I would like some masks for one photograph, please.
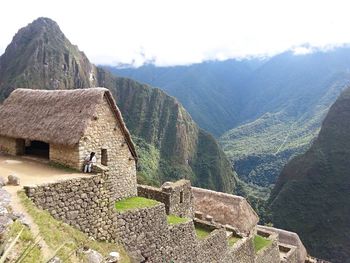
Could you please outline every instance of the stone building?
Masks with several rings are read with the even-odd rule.
[[[61,164],[78,170],[82,169],[84,158],[91,152],[95,152],[98,164],[104,166],[116,176],[122,177],[120,181],[130,185],[132,194],[126,195],[136,195],[136,167],[137,155],[129,133],[124,123],[120,112],[110,92],[104,88],[93,88],[89,89],[61,90],[46,90],[15,89],[0,107],[0,151],[14,155],[35,155],[48,159],[52,162]]]

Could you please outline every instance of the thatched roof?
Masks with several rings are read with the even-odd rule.
[[[84,135],[85,130],[95,113],[97,105],[103,102],[103,98],[105,97],[114,113],[120,128],[125,137],[126,141],[133,156],[137,159],[135,148],[120,112],[109,90],[104,88],[92,88],[88,89],[60,90],[43,90],[17,89],[13,91],[0,107],[0,135],[9,137],[43,141],[43,142],[50,143],[68,145],[73,145],[79,142],[80,138]]]

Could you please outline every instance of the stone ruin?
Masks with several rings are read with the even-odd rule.
[[[300,240],[294,232],[289,237],[281,230],[258,226],[258,217],[245,199],[241,197],[193,187],[188,180],[183,180],[173,183],[166,183],[159,188],[142,185],[137,185],[137,195],[159,201],[155,206],[130,210],[122,212],[117,211],[114,206],[118,192],[113,186],[113,176],[105,172],[99,174],[42,185],[24,187],[27,195],[39,208],[49,211],[52,216],[73,226],[93,237],[100,240],[122,243],[135,262],[200,262],[213,262],[268,263],[283,262],[294,263],[305,262],[307,255]],[[271,245],[256,252],[254,248],[254,237],[258,234],[271,240]],[[167,221],[167,215],[174,215],[189,219],[182,223],[170,225]],[[196,228],[206,229],[209,234],[203,239],[199,239],[196,234]],[[233,237],[237,240],[233,245],[228,241]]]

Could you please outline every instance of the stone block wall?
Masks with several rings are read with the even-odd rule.
[[[164,183],[161,188],[157,188],[144,185],[138,185],[138,196],[140,196],[156,200],[164,204],[165,205],[166,213],[176,215],[182,217],[186,217],[193,218],[193,207],[192,202],[193,198],[191,189],[191,185],[189,180],[180,180],[174,183],[170,182]]]
[[[49,148],[49,157],[50,161],[64,165],[80,171],[84,168],[80,161],[78,145],[72,146],[54,144],[50,144]]]
[[[194,198],[194,210],[202,213],[204,217],[208,215],[212,217],[214,221],[219,223],[223,225],[228,225],[232,226],[238,230],[240,235],[248,236],[255,231],[259,219],[256,213],[249,204],[243,197],[233,195],[209,190],[200,188],[192,187],[192,191]]]
[[[170,194],[169,214],[177,215],[181,217],[188,217],[193,218],[194,213],[193,210],[193,203],[192,205],[193,198],[191,184],[189,180],[183,179],[173,183],[169,182],[163,184],[161,188],[163,192]]]
[[[17,139],[8,137],[2,136],[0,136],[0,152],[1,152],[12,155],[16,155],[17,153],[17,147],[16,140]]]
[[[93,237],[102,240],[110,240],[115,231],[113,231],[113,225],[115,214],[114,209],[114,199],[110,196],[114,196],[116,190],[123,191],[119,189],[114,189],[112,184],[113,178],[107,174],[94,175],[76,178],[68,180],[63,180],[58,182],[36,186],[25,186],[24,188],[27,195],[39,208],[46,210],[55,218],[71,225]]]
[[[197,262],[223,262],[226,252],[227,254],[228,248],[226,234],[225,230],[222,228],[223,229],[218,229],[213,231],[207,238],[198,242],[198,257]]]
[[[254,236],[252,233],[249,237],[244,237],[233,245],[233,247],[229,247],[229,251],[227,252],[223,261],[223,262],[242,263],[255,263],[255,250],[253,240]],[[270,263],[274,263],[276,262],[272,262]]]
[[[97,105],[95,114],[88,125],[84,135],[79,142],[79,156],[80,166],[83,167],[84,158],[91,152],[95,152],[98,164],[101,164],[102,154],[103,148],[107,153],[107,166],[111,175],[115,176],[114,183],[114,187],[118,188],[122,187],[129,193],[125,196],[113,196],[114,199],[118,199],[129,196],[137,196],[136,167],[136,161],[133,157],[130,151],[113,112],[110,107],[106,98],[104,98],[103,103]]]
[[[274,241],[270,245],[263,248],[259,251],[257,252],[256,257],[256,263],[263,263],[280,262],[280,256],[278,244],[277,239],[272,240]]]
[[[295,246],[284,244],[279,243],[279,249],[281,257],[281,263],[298,263],[298,259],[297,250]]]
[[[255,254],[252,237],[244,238],[232,247],[228,247],[226,232],[224,228],[215,229],[204,239],[198,239],[195,232],[195,224],[193,220],[189,220],[188,222],[174,225],[167,224],[164,204],[160,204],[154,207],[127,211],[122,213],[118,213],[117,220],[115,225],[117,241],[121,242],[135,259],[135,262],[153,262],[200,263],[206,262],[229,263],[255,263]],[[212,229],[214,225],[208,225],[208,229]],[[201,222],[201,227],[204,227],[205,222]],[[279,263],[279,261],[273,261],[269,263]]]
[[[260,225],[256,228],[260,231],[267,231],[276,233],[278,236],[279,242],[285,244],[289,245],[294,246],[296,247],[296,251],[299,263],[304,263],[307,257],[307,251],[298,235],[296,233],[272,227],[262,226]]]

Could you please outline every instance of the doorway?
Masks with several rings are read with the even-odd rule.
[[[49,159],[49,144],[41,141],[27,141],[25,147],[25,154],[39,157],[47,159]]]

